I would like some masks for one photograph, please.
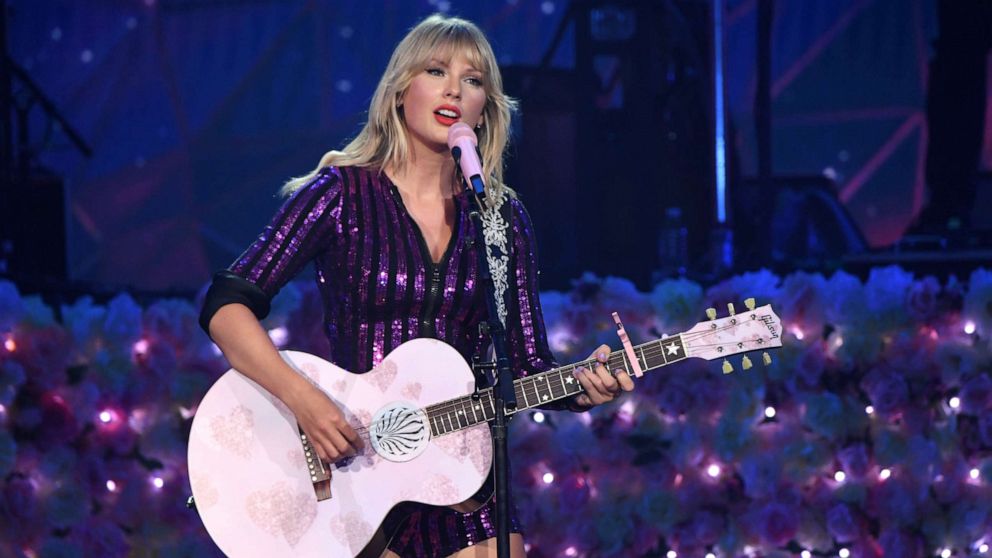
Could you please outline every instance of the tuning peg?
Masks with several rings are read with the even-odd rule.
[[[763,364],[767,366],[771,364],[772,360],[771,356],[766,352],[763,352],[762,356]]]
[[[706,313],[707,317],[711,320],[715,320],[717,316],[717,312],[715,308],[708,308],[707,310],[706,308]]]
[[[756,308],[756,303],[754,298],[748,298],[744,301],[745,305],[748,310],[752,311]]]
[[[732,365],[729,361],[725,359],[723,362],[722,369],[724,374],[729,374],[733,372],[734,370]]]
[[[751,369],[753,365],[751,360],[750,360],[748,356],[744,355],[742,359],[742,366],[743,370],[747,370]]]
[[[728,307],[729,315],[733,316],[734,314],[735,316],[735,311],[734,304],[732,303],[728,303]]]

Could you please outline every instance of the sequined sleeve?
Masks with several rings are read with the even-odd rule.
[[[511,269],[512,295],[507,304],[508,346],[512,367],[518,377],[542,372],[559,366],[550,348],[539,297],[538,254],[533,225],[523,204],[517,198],[510,198],[511,207],[513,254]],[[565,401],[558,401],[541,407],[549,409],[561,410],[570,408]]]
[[[320,170],[317,176],[298,190],[286,200],[269,223],[250,246],[230,267],[230,271],[259,287],[270,299],[309,262],[322,250],[328,247],[334,234],[338,227],[342,182],[339,172],[334,168],[325,168]]]

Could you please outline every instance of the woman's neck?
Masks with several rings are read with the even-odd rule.
[[[439,198],[444,199],[453,197],[455,193],[455,165],[453,160],[447,152],[415,155],[409,158],[406,165],[402,169],[387,167],[385,171],[387,175],[397,187],[408,197],[424,201]]]

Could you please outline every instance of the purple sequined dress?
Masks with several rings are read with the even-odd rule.
[[[457,349],[468,360],[489,342],[479,331],[479,324],[486,320],[485,291],[478,281],[474,225],[468,217],[470,205],[466,194],[455,196],[456,216],[452,238],[440,262],[434,263],[417,224],[407,212],[398,190],[383,172],[355,167],[328,167],[286,201],[259,237],[231,267],[232,272],[258,286],[271,298],[308,263],[313,261],[324,308],[324,327],[330,343],[330,360],[344,369],[359,373],[372,369],[399,344],[414,338],[428,336],[440,339]],[[519,376],[544,371],[556,366],[548,344],[538,297],[536,256],[533,227],[520,201],[508,198],[511,250],[507,281],[507,339],[512,368]],[[403,557],[442,557],[494,536],[495,505],[491,501],[474,513],[463,514],[447,508],[418,506],[393,537],[389,548]],[[511,530],[521,531],[514,515]]]

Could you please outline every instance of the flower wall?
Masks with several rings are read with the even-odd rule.
[[[583,556],[818,556],[863,557],[984,556],[992,542],[992,352],[992,273],[979,269],[965,283],[921,278],[891,266],[874,270],[866,282],[841,272],[829,277],[799,272],[782,278],[767,272],[743,274],[706,289],[687,280],[665,281],[646,294],[622,279],[583,276],[568,293],[542,294],[550,341],[562,364],[586,357],[599,343],[618,344],[610,313],[618,310],[635,344],[691,328],[711,305],[725,314],[728,301],[740,307],[748,296],[773,305],[784,323],[784,348],[772,352],[773,364],[741,371],[740,357],[731,357],[736,373],[724,375],[719,362],[687,361],[647,373],[634,392],[585,414],[527,412],[513,421],[511,437],[515,495],[532,557]],[[220,556],[186,502],[185,436],[198,399],[228,366],[196,324],[197,308],[190,300],[159,300],[142,307],[125,293],[101,305],[88,298],[54,309],[0,281],[0,556]],[[319,297],[309,281],[290,284],[275,301],[265,325],[279,346],[324,353]]]

